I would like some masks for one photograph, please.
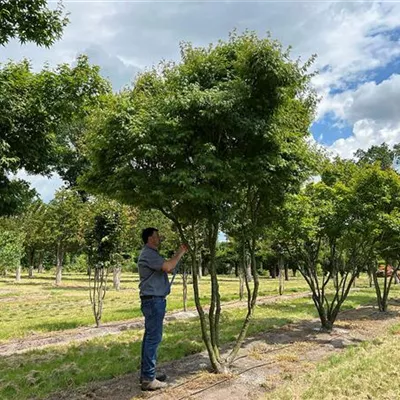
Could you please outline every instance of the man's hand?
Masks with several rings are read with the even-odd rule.
[[[162,269],[165,272],[169,273],[173,271],[179,261],[188,250],[188,245],[184,244],[181,244],[178,250],[174,256],[170,259],[164,262]]]
[[[189,248],[187,244],[181,244],[179,248],[178,252],[183,254],[187,252]]]

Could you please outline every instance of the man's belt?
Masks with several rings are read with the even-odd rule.
[[[146,295],[142,295],[144,296],[140,296],[141,300],[148,300],[156,298],[161,298],[165,299],[165,296],[160,296]]]

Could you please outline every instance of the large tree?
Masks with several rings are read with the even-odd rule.
[[[128,203],[159,210],[174,222],[183,241],[189,243],[196,306],[200,316],[202,333],[213,368],[223,372],[232,361],[238,346],[226,361],[220,356],[219,337],[221,305],[215,259],[218,234],[223,223],[232,213],[249,226],[247,233],[253,250],[259,236],[260,226],[270,219],[274,207],[282,201],[285,193],[298,185],[309,169],[308,148],[306,144],[316,98],[309,87],[308,63],[293,62],[276,41],[258,38],[254,33],[232,34],[229,40],[207,48],[196,48],[184,43],[181,48],[182,62],[178,64],[164,63],[139,77],[132,91],[126,91],[110,101],[108,107],[98,117],[87,139],[88,156],[92,166],[81,182],[90,191],[104,194]],[[204,242],[207,248],[211,281],[211,302],[207,319],[200,300],[197,269],[199,247],[198,234],[200,228],[204,233]],[[257,295],[257,284],[249,300],[249,309],[238,344],[243,338],[253,312]],[[240,202],[235,202],[239,198],[245,202],[244,210]]]
[[[44,46],[49,47],[57,40],[61,38],[64,27],[68,24],[68,19],[63,10],[62,2],[60,1],[55,9],[49,9],[47,0],[2,0],[0,3],[0,45],[4,46],[12,39],[19,39],[20,43],[33,42],[40,46]]]
[[[69,175],[76,176],[68,171],[76,167],[73,161],[74,135],[66,134],[68,126],[75,126],[84,119],[98,102],[102,94],[110,90],[109,84],[100,77],[98,67],[91,66],[85,56],[80,56],[73,67],[66,64],[58,66],[54,71],[47,67],[39,73],[34,73],[28,61],[17,63],[10,62],[0,67],[0,215],[8,215],[17,211],[21,204],[21,200],[29,197],[29,189],[23,180],[11,180],[10,175],[22,169],[31,174],[49,174],[55,168],[65,180],[70,181]]]

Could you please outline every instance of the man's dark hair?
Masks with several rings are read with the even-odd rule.
[[[142,234],[142,239],[144,244],[146,244],[148,242],[148,238],[153,235],[153,234],[155,231],[158,232],[158,229],[152,227],[148,227],[148,228],[143,229]]]

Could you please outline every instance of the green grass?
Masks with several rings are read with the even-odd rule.
[[[16,283],[12,278],[0,279],[0,343],[12,339],[25,337],[35,333],[43,333],[68,329],[83,326],[94,326],[94,320],[89,299],[87,276],[83,274],[76,274],[64,273],[62,286],[58,287],[54,286],[54,274],[47,273],[30,279],[23,275],[21,283]],[[108,322],[126,320],[141,316],[138,288],[138,274],[122,274],[121,289],[118,293],[110,287],[105,299],[102,322]],[[239,293],[239,286],[238,281],[235,277],[222,276],[220,280],[221,297],[223,302],[238,299]],[[168,298],[168,310],[182,310],[182,282],[179,275],[174,284],[171,294]],[[261,277],[260,296],[278,294],[278,281]],[[286,282],[285,293],[301,292],[307,290],[306,284],[302,278],[298,277]],[[201,282],[201,289],[202,300],[206,303],[210,296],[210,281],[208,277],[204,277]],[[188,292],[188,307],[194,307],[192,288],[190,284]]]
[[[400,398],[400,387],[397,382],[400,371],[400,353],[398,349],[398,335],[400,331],[400,325],[391,328],[388,334],[381,338],[346,349],[343,353],[333,356],[318,364],[316,369],[310,373],[298,377],[289,384],[265,398],[270,399],[283,400],[302,399],[312,400],[369,399],[379,400]]]
[[[22,400],[34,397],[39,399],[59,390],[73,389],[91,382],[104,380],[138,370],[140,357],[140,341],[143,331],[138,329],[91,340],[83,343],[71,344],[67,346],[53,347],[38,351],[32,351],[24,354],[11,356],[0,360],[0,398],[5,398],[9,400]],[[249,336],[271,329],[277,328],[291,322],[317,317],[315,309],[310,299],[306,298],[300,298],[284,302],[257,307],[256,314],[249,330]],[[163,342],[159,354],[159,361],[167,361],[181,358],[187,355],[199,352],[204,349],[198,321],[194,320],[178,321],[165,326]],[[235,309],[223,312],[221,323],[221,343],[231,342],[235,339],[245,314],[245,309]],[[345,308],[352,308],[375,301],[372,289],[364,288],[350,295]]]

